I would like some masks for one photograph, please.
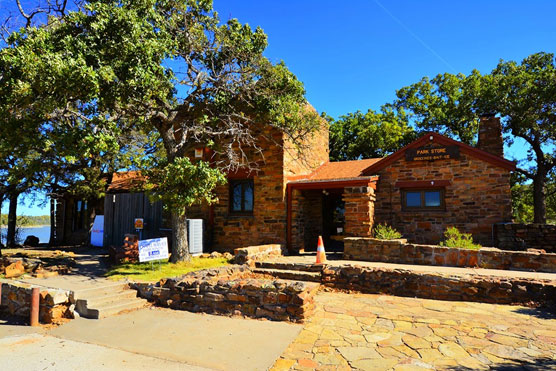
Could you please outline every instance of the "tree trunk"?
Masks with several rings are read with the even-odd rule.
[[[6,247],[12,247],[16,245],[16,235],[17,213],[17,202],[19,194],[16,192],[9,194],[9,208],[8,219],[7,234]]]
[[[185,262],[190,260],[188,245],[187,226],[186,218],[185,214],[179,214],[173,211],[171,215],[172,223],[172,245],[171,262]]]
[[[546,176],[540,171],[538,171],[533,180],[533,193],[534,215],[534,223],[546,224],[546,192],[545,188]]]
[[[52,197],[50,199],[50,229],[49,246],[54,246],[56,243],[55,239],[56,233],[56,214],[55,209],[56,199]]]

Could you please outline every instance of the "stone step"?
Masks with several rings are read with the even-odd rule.
[[[300,263],[272,262],[274,261],[256,261],[254,265],[258,268],[294,271],[317,272],[321,272],[324,267],[321,265],[312,265]]]
[[[90,319],[99,319],[114,315],[126,310],[131,310],[143,308],[148,303],[145,299],[137,298],[129,298],[116,302],[108,302],[99,304],[95,307],[88,307],[85,300],[78,301],[76,305],[76,310],[80,315],[82,317]]]
[[[262,268],[256,268],[252,270],[254,273],[265,274],[270,275],[274,277],[289,280],[304,281],[315,282],[321,282],[321,272],[311,272],[295,270],[276,269]]]
[[[73,293],[75,299],[91,299],[95,297],[99,297],[109,295],[127,290],[129,289],[129,285],[127,283],[117,282],[112,283],[95,285],[89,288],[74,290]]]
[[[81,299],[77,300],[86,300],[88,307],[95,308],[101,305],[108,303],[114,303],[123,302],[137,297],[137,291],[129,289],[128,290],[124,290],[117,292],[112,292],[105,295],[92,297],[93,298]]]
[[[107,307],[102,306],[96,309],[99,311],[99,318],[105,318],[109,316],[115,315],[123,311],[137,310],[143,308],[147,305],[148,301],[144,299],[140,298],[135,298],[119,304],[109,306],[105,306]]]

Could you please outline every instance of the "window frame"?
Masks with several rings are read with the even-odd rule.
[[[253,178],[249,178],[245,179],[228,179],[229,187],[229,214],[233,216],[252,216],[255,206],[255,191],[254,182]],[[233,206],[234,202],[234,195],[233,193],[234,187],[239,184],[242,184],[241,191],[241,210],[234,210]],[[246,184],[250,184],[252,191],[252,206],[251,210],[244,210],[245,202],[245,198]]]
[[[436,187],[432,188],[405,188],[401,189],[401,195],[402,211],[446,211],[445,196],[445,188]],[[425,192],[439,192],[440,196],[440,206],[426,206],[425,201]],[[416,207],[414,206],[407,206],[407,192],[419,192],[421,199],[421,206]]]

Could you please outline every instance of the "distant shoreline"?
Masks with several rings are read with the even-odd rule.
[[[17,226],[17,228],[37,228],[46,227],[50,227],[49,223],[44,225],[33,225]],[[2,225],[0,228],[6,229],[7,227],[7,225]]]

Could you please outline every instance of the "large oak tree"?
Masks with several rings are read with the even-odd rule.
[[[259,28],[254,29],[234,19],[221,23],[209,0],[152,0],[130,1],[92,1],[86,4],[83,11],[67,13],[62,21],[49,23],[47,27],[27,28],[12,39],[10,56],[19,56],[14,62],[29,69],[29,75],[20,78],[34,100],[21,106],[33,108],[54,128],[63,134],[75,123],[91,129],[85,137],[104,146],[110,144],[128,130],[144,133],[156,132],[165,150],[164,158],[146,162],[157,166],[149,172],[149,190],[154,198],[164,200],[172,212],[173,241],[172,260],[179,261],[188,259],[186,224],[186,208],[193,203],[215,201],[212,191],[215,185],[223,181],[223,172],[241,167],[255,167],[260,165],[246,154],[258,150],[262,135],[270,128],[283,134],[296,144],[318,127],[317,113],[307,107],[303,86],[283,63],[274,64],[262,55],[267,45],[265,33]],[[212,163],[189,161],[190,152],[198,146],[210,147],[215,154]]]

